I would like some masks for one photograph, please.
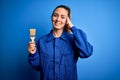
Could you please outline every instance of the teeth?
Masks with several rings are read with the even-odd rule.
[[[60,25],[60,22],[57,22],[54,24],[59,25]]]

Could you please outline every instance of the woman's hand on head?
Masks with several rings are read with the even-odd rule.
[[[28,45],[28,51],[30,54],[34,54],[36,51],[36,46],[35,42],[29,42]]]
[[[68,28],[72,28],[73,26],[73,25],[69,17],[67,17],[67,22]]]

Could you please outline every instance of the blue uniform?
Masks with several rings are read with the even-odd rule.
[[[63,31],[61,37],[55,38],[53,35],[52,31],[48,34],[40,38],[37,43],[37,49],[36,53],[32,55],[30,53],[28,58],[29,62],[34,69],[40,71],[40,80],[77,80],[77,70],[76,65],[78,58],[78,57],[85,58],[89,57],[92,53],[93,51],[93,47],[89,43],[87,40],[86,34],[81,30],[76,28],[74,25],[71,29],[72,33],[67,33],[69,32]]]

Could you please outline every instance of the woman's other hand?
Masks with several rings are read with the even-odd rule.
[[[28,52],[31,54],[35,54],[36,50],[36,46],[35,42],[29,42],[28,47]]]

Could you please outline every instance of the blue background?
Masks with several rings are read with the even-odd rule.
[[[120,29],[120,1],[118,0],[45,0],[0,0],[0,80],[39,80],[40,78],[39,72],[34,71],[31,67],[28,62],[28,56],[27,47],[29,40],[30,42],[29,35],[29,28],[37,28],[36,41],[40,36],[44,35],[50,31],[52,27],[51,20],[51,15],[54,8],[59,5],[62,4],[68,5],[71,8],[72,12],[72,21],[75,26],[83,30],[87,34],[88,40],[94,47],[94,51],[92,56],[86,59],[79,59],[77,65],[78,72],[78,76],[79,80],[120,80],[120,37],[119,33]]]

